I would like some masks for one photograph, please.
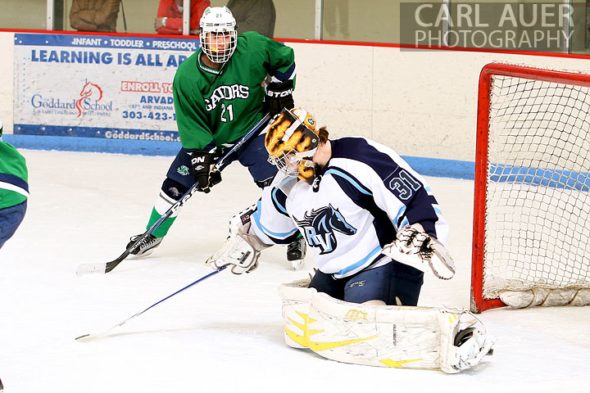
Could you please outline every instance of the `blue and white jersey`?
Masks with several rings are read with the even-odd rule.
[[[382,247],[394,241],[397,230],[409,224],[420,223],[427,233],[434,236],[444,244],[447,240],[448,228],[430,188],[421,176],[416,172],[392,149],[363,137],[348,137],[331,141],[332,157],[324,168],[318,172],[313,185],[293,178],[286,178],[265,189],[253,218],[252,230],[266,243],[285,244],[294,240],[298,231],[304,236],[310,249],[314,252],[317,268],[322,272],[340,278],[352,275],[373,264],[377,266],[392,261],[381,253]]]

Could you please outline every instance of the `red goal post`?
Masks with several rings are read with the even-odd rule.
[[[471,299],[471,309],[475,312],[505,306],[507,302],[516,307],[544,305],[586,305],[590,295],[590,269],[590,75],[495,63],[486,65],[481,72],[479,82],[475,177]]]

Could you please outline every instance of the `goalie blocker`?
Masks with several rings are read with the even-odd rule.
[[[294,348],[307,348],[326,358],[340,362],[383,367],[420,369],[439,369],[446,373],[457,373],[471,368],[480,363],[485,356],[492,353],[494,341],[486,332],[482,323],[467,311],[421,307],[379,306],[349,303],[335,299],[308,287],[310,280],[303,280],[280,286],[280,292],[283,302],[284,336],[286,344]]]

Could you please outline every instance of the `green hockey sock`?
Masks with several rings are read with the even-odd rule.
[[[169,217],[151,234],[155,237],[158,238],[165,237],[173,223],[176,219],[176,217]],[[156,221],[162,217],[156,210],[157,209],[153,208],[149,221],[147,225],[146,229],[149,229]]]

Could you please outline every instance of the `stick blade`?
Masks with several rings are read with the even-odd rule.
[[[106,333],[102,333],[92,334],[88,333],[83,335],[82,335],[75,338],[74,340],[78,342],[85,343],[93,341],[104,337]]]
[[[82,342],[86,342],[91,340],[95,337],[93,335],[89,334],[86,334],[79,336],[74,339],[75,341]]]
[[[89,274],[105,274],[107,271],[107,264],[103,263],[98,263],[96,264],[83,264],[79,265],[76,271],[76,275],[81,276]]]

